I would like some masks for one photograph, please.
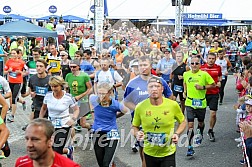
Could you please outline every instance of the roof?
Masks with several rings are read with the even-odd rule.
[[[0,34],[3,36],[19,36],[36,37],[57,37],[57,32],[55,31],[51,31],[47,29],[43,28],[28,22],[24,21],[20,20],[22,21],[10,22],[0,26]]]

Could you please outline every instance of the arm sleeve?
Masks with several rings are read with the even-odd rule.
[[[164,89],[163,91],[163,95],[167,98],[169,98],[172,94],[172,92],[170,88],[166,82],[167,81],[165,81],[161,78]]]

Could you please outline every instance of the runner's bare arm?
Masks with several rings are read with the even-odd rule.
[[[0,142],[0,149],[1,149],[9,136],[10,133],[8,129],[4,123],[0,125],[0,137],[1,135]]]
[[[43,102],[43,104],[40,111],[39,118],[43,118],[46,112],[47,108],[47,104],[44,104]]]
[[[0,104],[2,105],[2,109],[1,114],[2,119],[5,119],[8,109],[9,108],[7,103],[5,99],[1,94],[0,96]]]
[[[135,110],[136,105],[134,103],[130,102],[125,102],[124,100],[124,105],[131,110]]]

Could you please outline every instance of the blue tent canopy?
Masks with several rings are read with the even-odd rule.
[[[72,22],[85,23],[89,23],[89,20],[87,20],[83,18],[71,15],[65,15],[67,16],[63,16],[63,21],[66,22]]]
[[[7,19],[13,21],[25,20],[26,21],[31,21],[31,18],[19,15],[15,14],[11,14],[7,15],[0,14],[0,21],[5,21],[5,19]]]
[[[41,22],[48,21],[51,19],[49,18],[53,18],[51,17],[59,19],[60,16],[56,15],[51,15],[42,17],[36,19],[36,21]]]
[[[22,21],[10,22],[0,26],[0,35],[3,36],[19,36],[36,37],[57,37],[57,32],[55,31],[51,31],[45,28],[40,27],[28,22],[21,20]]]

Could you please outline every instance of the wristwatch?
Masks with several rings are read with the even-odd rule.
[[[203,86],[203,90],[207,89],[205,88],[207,87]]]

